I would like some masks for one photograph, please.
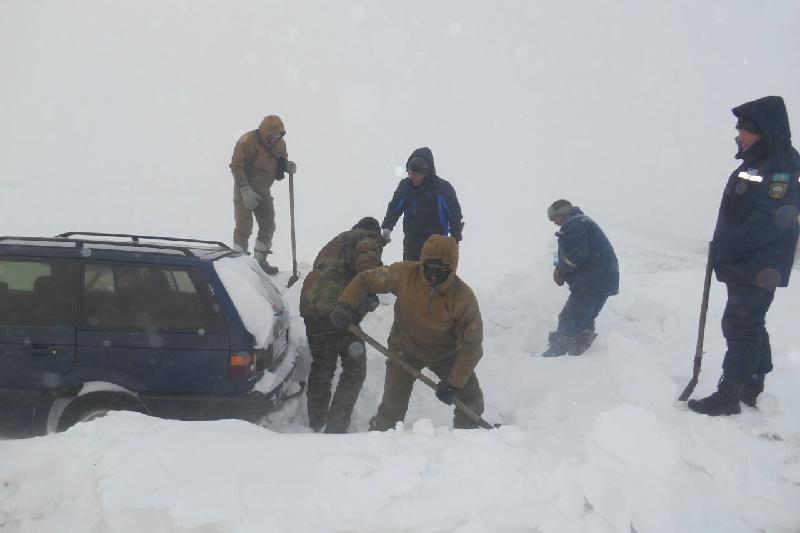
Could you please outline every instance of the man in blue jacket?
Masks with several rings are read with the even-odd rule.
[[[787,113],[782,97],[769,96],[741,105],[732,110],[737,119],[737,158],[743,162],[731,175],[724,190],[711,247],[711,261],[718,280],[727,285],[728,298],[722,321],[722,329],[727,345],[722,374],[716,392],[701,400],[689,400],[688,407],[696,412],[713,416],[741,413],[740,401],[755,408],[757,396],[763,391],[765,375],[772,370],[771,349],[764,319],[778,287],[787,287],[794,258],[798,235],[800,157],[792,145]]]
[[[541,356],[552,357],[564,355],[580,355],[588,349],[596,337],[594,322],[609,296],[617,294],[619,287],[619,276],[618,261],[612,246],[600,227],[577,207],[562,199],[553,203],[547,210],[548,218],[561,228],[556,234],[558,241],[558,255],[554,271],[554,280],[560,287],[566,283],[569,287],[570,295],[559,316],[557,330],[549,334],[549,348]]]
[[[454,189],[449,182],[437,176],[432,153],[428,147],[422,147],[414,151],[409,158],[406,165],[408,177],[401,180],[388,206],[382,225],[382,235],[388,242],[390,234],[402,213],[403,217],[403,260],[419,261],[421,247],[431,235],[436,234],[453,237],[460,243],[463,225],[461,209]]]

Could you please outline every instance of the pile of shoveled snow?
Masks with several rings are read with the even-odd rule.
[[[486,419],[506,424],[496,430],[451,430],[451,411],[418,383],[404,427],[385,433],[364,432],[379,402],[383,383],[383,357],[369,349],[368,378],[355,411],[351,435],[315,435],[305,429],[305,406],[297,400],[269,418],[268,429],[237,421],[197,423],[159,420],[132,413],[117,413],[46,438],[0,442],[0,531],[237,532],[404,531],[437,532],[680,532],[800,531],[800,389],[800,346],[791,327],[800,312],[797,288],[779,292],[768,318],[777,365],[756,410],[746,408],[741,416],[716,419],[695,415],[673,400],[690,376],[703,256],[676,260],[674,269],[652,268],[629,253],[623,294],[611,300],[597,324],[601,337],[585,357],[548,359],[529,356],[540,351],[567,292],[525,273],[511,273],[490,291],[478,291],[486,329],[485,355],[477,370],[487,401]],[[706,359],[697,397],[714,389],[724,345],[717,326],[724,295],[717,284],[712,295]],[[392,320],[390,296],[362,325],[379,339],[385,339]],[[302,321],[294,323],[294,339],[302,341]],[[286,296],[296,310],[297,285]]]

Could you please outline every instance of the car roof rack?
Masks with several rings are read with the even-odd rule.
[[[178,251],[187,256],[196,256],[191,250],[198,248],[191,246],[192,243],[210,245],[220,248],[227,255],[235,251],[223,243],[216,241],[155,236],[148,236],[129,234],[122,234],[91,232],[66,232],[53,237],[24,237],[0,236],[0,240],[16,240],[40,242],[73,242],[78,248],[82,248],[84,244],[99,244],[117,246],[140,246],[157,249]],[[130,242],[125,241],[103,240],[109,237],[130,239]],[[76,236],[91,237],[85,240]],[[162,243],[154,242],[141,242],[144,241],[162,241]],[[177,243],[184,243],[183,246]],[[174,242],[175,244],[165,244]]]
[[[228,245],[219,241],[204,240],[183,238],[156,236],[152,236],[128,234],[104,233],[100,232],[66,232],[55,236],[58,238],[75,239],[75,236],[104,237],[127,238],[131,239],[132,243],[137,244],[143,244],[141,240],[153,240],[170,242],[197,243],[211,245],[226,249],[230,249]]]

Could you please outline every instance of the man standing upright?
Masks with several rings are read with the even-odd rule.
[[[253,215],[258,223],[258,232],[254,247],[253,255],[266,274],[275,275],[278,271],[277,267],[268,264],[267,255],[272,253],[272,239],[275,229],[275,215],[273,201],[270,190],[274,180],[283,180],[285,171],[291,174],[296,173],[297,168],[295,163],[289,160],[284,137],[286,133],[283,123],[277,115],[270,115],[263,119],[258,129],[250,131],[241,136],[235,146],[230,166],[234,181],[234,209],[235,227],[233,235],[234,250],[247,252],[248,242],[253,229]]]
[[[309,425],[316,433],[325,427],[325,433],[345,433],[350,425],[352,411],[366,375],[365,343],[348,332],[337,331],[332,325],[329,316],[344,289],[357,274],[380,266],[384,243],[377,218],[363,217],[351,230],[340,233],[325,245],[315,259],[313,269],[304,280],[300,298],[300,314],[304,318],[309,346],[312,357],[311,370],[308,378],[307,401]],[[374,294],[368,294],[358,302],[358,321],[368,312],[377,308],[378,300]],[[335,392],[331,398],[331,386],[337,366],[337,361],[341,361],[342,371]]]
[[[400,215],[404,214],[403,225],[404,236],[403,245],[403,260],[419,261],[421,247],[432,234],[451,235],[457,242],[461,242],[463,225],[461,209],[454,189],[449,182],[437,176],[432,153],[429,148],[423,147],[415,150],[408,159],[406,166],[408,177],[401,180],[388,206],[382,225],[382,235],[387,241]]]
[[[556,234],[558,241],[558,256],[553,275],[555,283],[561,286],[568,283],[570,295],[559,316],[557,330],[549,334],[549,348],[542,356],[580,355],[588,349],[597,336],[595,332],[595,320],[609,296],[617,294],[619,287],[619,273],[617,257],[607,237],[596,223],[568,201],[562,199],[553,203],[547,210],[548,218],[561,229]]]
[[[711,261],[718,280],[726,284],[728,296],[722,320],[722,329],[727,345],[722,374],[716,392],[701,400],[689,400],[688,407],[696,412],[713,416],[741,413],[740,401],[755,408],[757,396],[763,391],[765,375],[772,370],[771,348],[764,318],[773,300],[776,287],[787,287],[794,258],[798,235],[800,157],[791,144],[791,134],[786,110],[782,97],[768,96],[733,108],[737,121],[737,158],[743,162],[731,175],[724,190],[711,247]]]

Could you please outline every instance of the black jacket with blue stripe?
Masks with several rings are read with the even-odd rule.
[[[419,187],[415,187],[409,177],[401,180],[389,204],[381,228],[393,229],[401,214],[403,215],[403,232],[414,241],[422,243],[432,234],[449,235],[460,241],[462,237],[463,226],[461,208],[455,190],[450,183],[436,175],[433,156],[429,148],[423,147],[414,151],[409,158],[420,156],[427,160],[432,170]]]

